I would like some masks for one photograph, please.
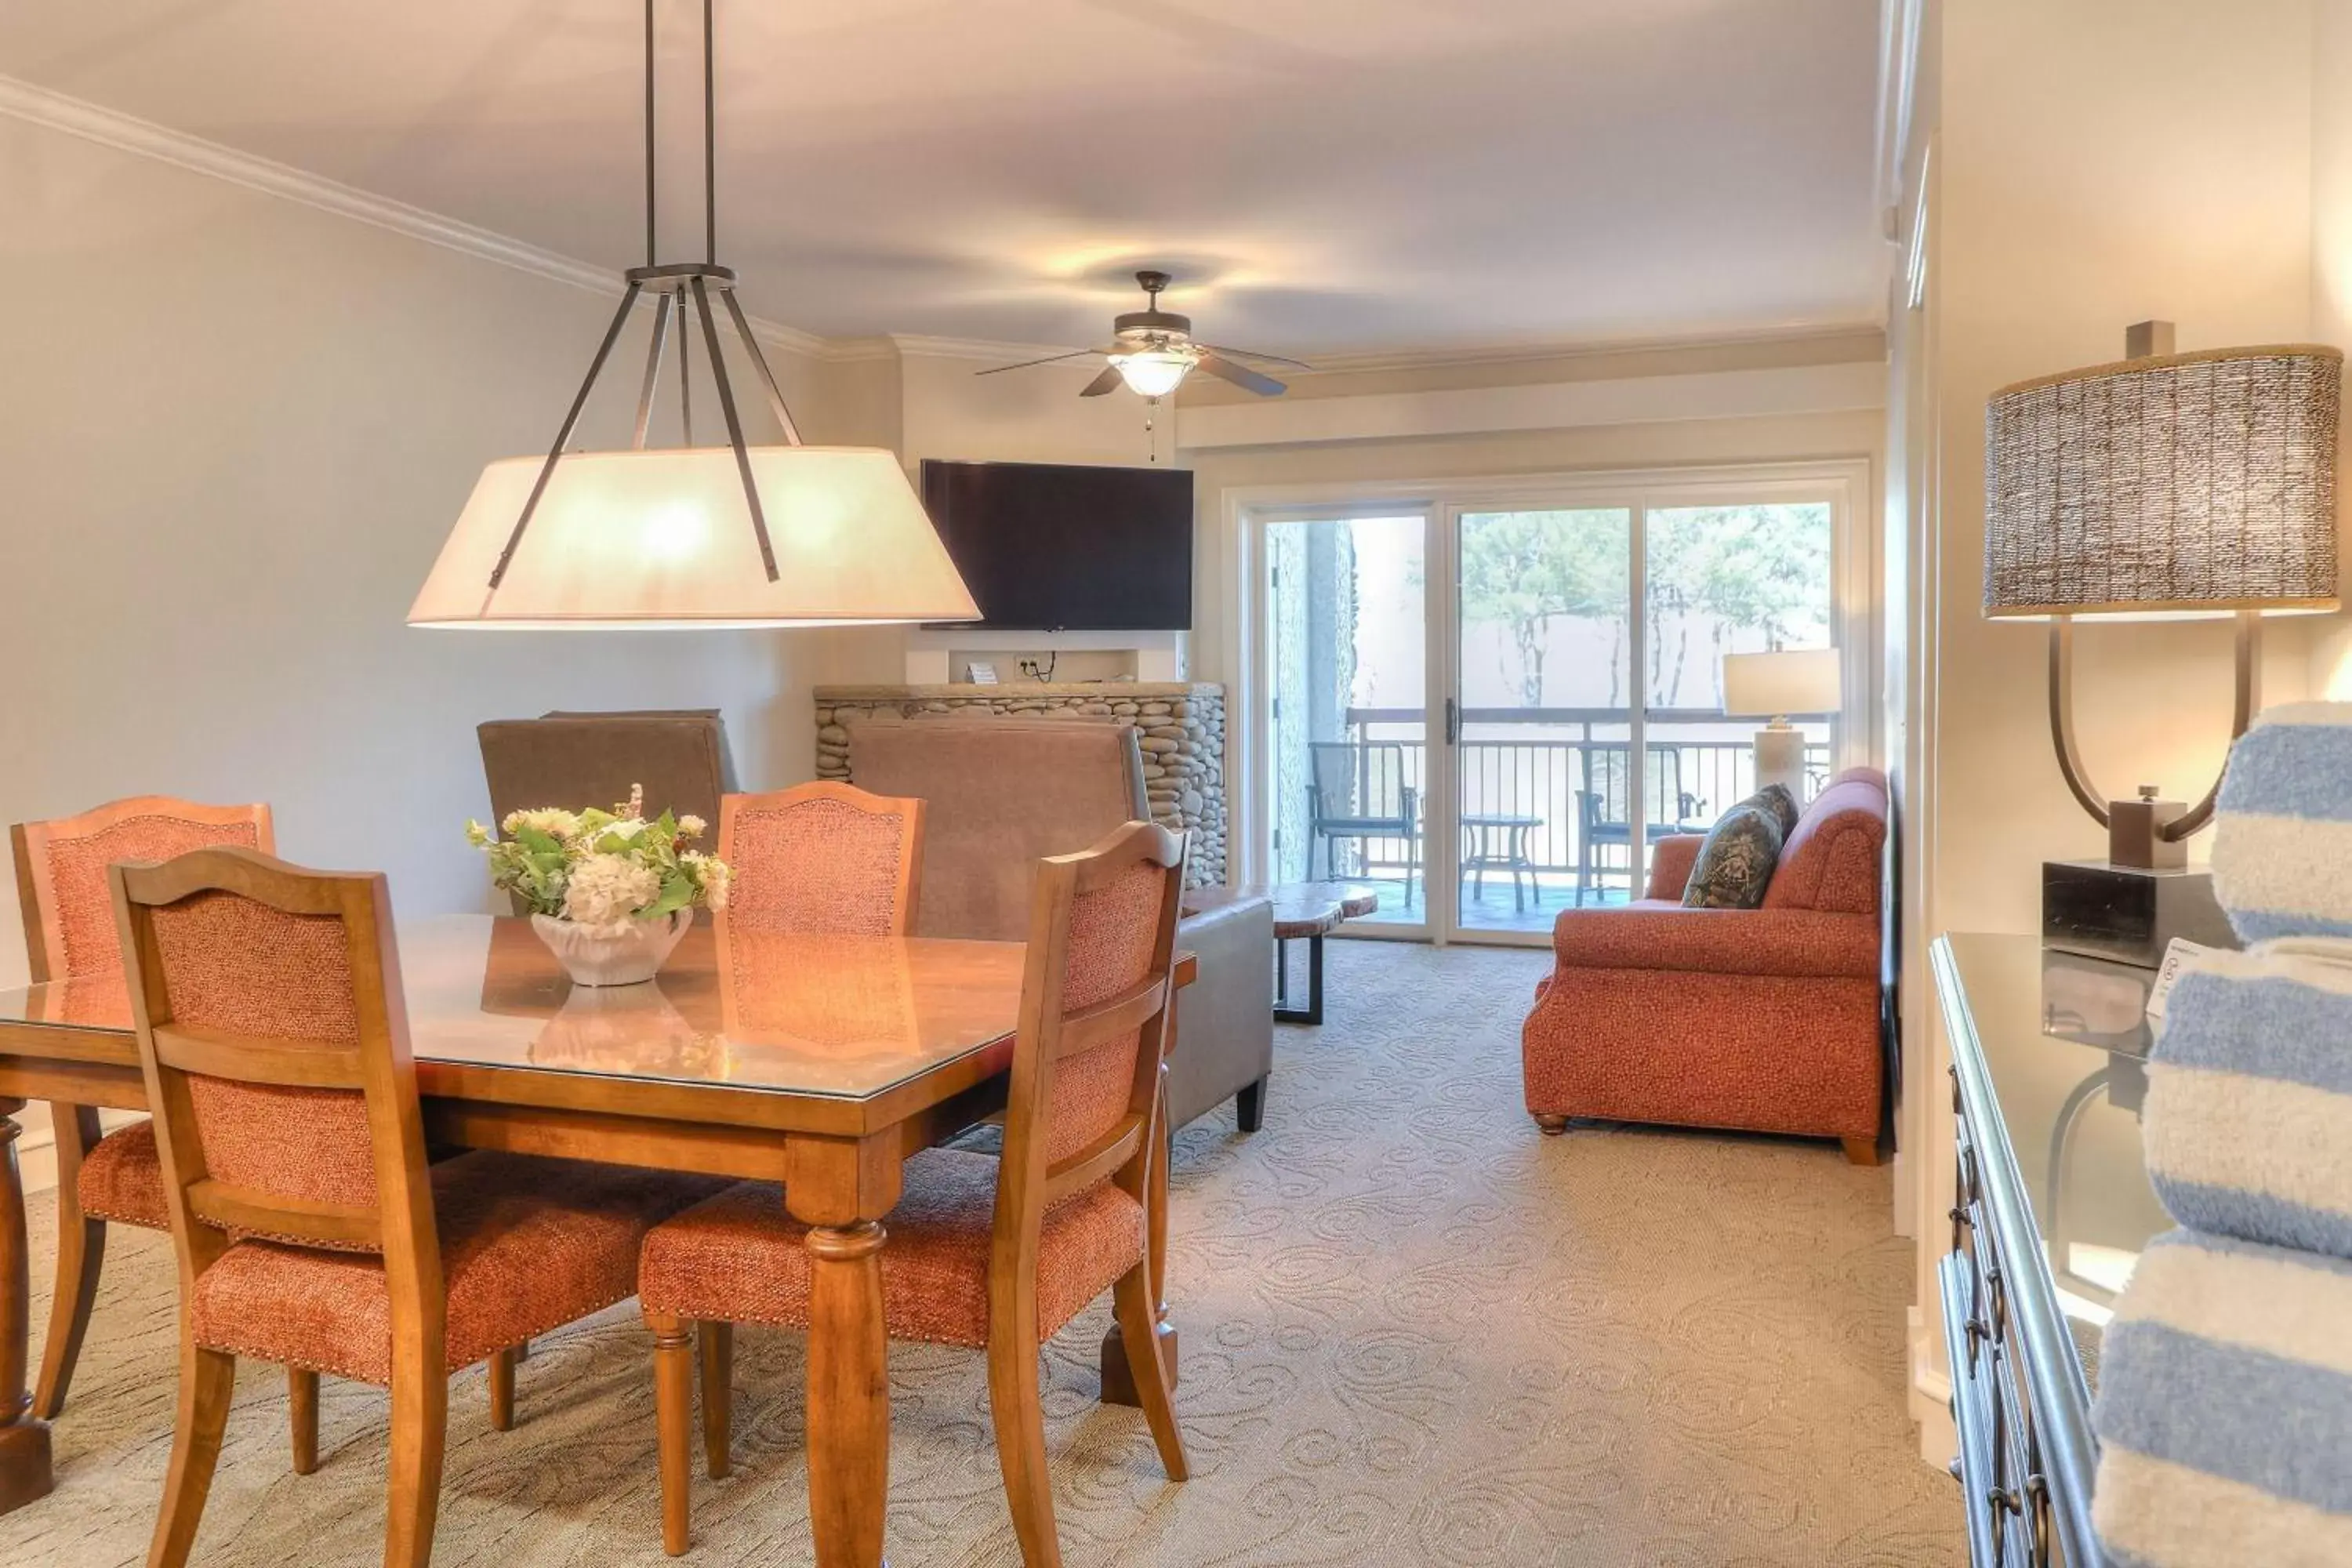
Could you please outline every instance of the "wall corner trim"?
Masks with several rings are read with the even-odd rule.
[[[588,291],[614,296],[623,286],[619,273],[479,226],[5,75],[0,75],[0,113],[56,131]],[[788,351],[822,357],[825,340],[788,324],[753,317],[752,330],[763,343]]]

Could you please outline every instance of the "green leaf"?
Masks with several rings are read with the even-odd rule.
[[[515,836],[516,842],[535,855],[543,855],[551,852],[561,857],[562,847],[559,840],[539,828],[527,825],[519,825]]]
[[[662,917],[692,905],[698,890],[692,879],[681,872],[674,872],[663,880],[658,897],[646,913],[653,917]]]

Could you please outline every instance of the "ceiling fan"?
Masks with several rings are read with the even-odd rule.
[[[1159,295],[1172,280],[1165,271],[1141,270],[1135,277],[1147,295],[1147,309],[1118,315],[1114,321],[1115,341],[1111,346],[1068,353],[977,372],[982,375],[1098,354],[1109,361],[1103,372],[1081,391],[1082,397],[1105,395],[1122,383],[1139,395],[1155,399],[1173,393],[1192,371],[1198,369],[1261,396],[1276,396],[1286,390],[1286,384],[1239,362],[1244,358],[1308,370],[1304,363],[1258,352],[1223,348],[1194,341],[1189,317],[1159,310]]]

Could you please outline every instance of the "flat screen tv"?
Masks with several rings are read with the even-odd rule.
[[[930,518],[983,614],[981,625],[992,630],[1186,630],[1192,626],[1193,486],[1190,470],[1166,468],[927,460],[922,465],[922,495]]]

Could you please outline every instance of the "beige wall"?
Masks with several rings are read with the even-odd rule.
[[[2042,691],[2045,644],[2040,626],[1991,624],[1980,618],[1983,407],[1989,393],[2012,380],[2120,357],[2124,327],[2150,316],[2177,321],[2181,349],[2301,339],[2312,331],[2312,7],[2307,0],[2262,0],[2219,7],[2197,0],[1975,0],[1944,7],[1939,248],[1941,492],[1937,928],[2028,931],[2037,929],[2040,862],[2104,853],[2104,835],[2069,796],[2052,757]],[[2078,712],[2085,757],[2103,790],[2124,794],[2145,782],[2193,800],[2214,776],[2227,747],[2231,668],[2228,628],[2212,624],[2088,627],[2081,634]],[[2290,625],[2271,636],[2265,699],[2290,700],[2306,689],[2308,630]]]
[[[1940,1467],[1951,1451],[1933,1270],[1950,1195],[1951,1119],[1916,1085],[1941,1083],[1948,1057],[1925,984],[1921,943],[1941,931],[2036,931],[2042,860],[2104,856],[2104,836],[2065,791],[2047,733],[2044,628],[1981,618],[1983,412],[1988,395],[2009,381],[2120,357],[2124,327],[2148,317],[2175,321],[2185,349],[2345,335],[2344,294],[2352,294],[2352,16],[2314,0],[2079,0],[2059,6],[2031,0],[1930,0],[1920,115],[1906,162],[1905,233],[1926,157],[1931,198],[1926,310],[1894,321],[1892,396],[1909,531],[1908,579],[1924,612],[1908,631],[1911,701],[1907,745],[1906,1065],[1913,1092],[1898,1200],[1920,1247],[1911,1377],[1924,1458]],[[2087,763],[2103,789],[2122,794],[2147,781],[2193,800],[2226,753],[2231,658],[2224,625],[2095,626],[2078,634],[2077,711]],[[2263,676],[2267,702],[2305,696],[2327,672],[2318,648],[2344,635],[2319,622],[2273,623]]]
[[[2312,338],[2340,347],[2352,347],[2352,6],[2321,3],[2314,5],[2311,184],[2312,226]],[[2352,615],[2340,614],[2313,626],[2310,695],[2352,700]],[[2339,564],[2352,555],[2352,487],[2338,482]],[[2347,403],[2347,426],[2352,426],[2352,403]],[[2343,453],[2352,454],[2340,431]]]
[[[310,865],[386,869],[404,914],[483,907],[484,878],[459,829],[488,808],[472,727],[480,721],[559,708],[721,706],[746,782],[768,785],[812,776],[812,634],[522,635],[409,630],[403,614],[485,460],[544,447],[613,306],[605,297],[19,121],[0,119],[0,293],[9,301],[0,417],[5,582],[0,660],[13,679],[0,714],[0,821],[63,815],[135,792],[274,805],[282,853]],[[21,982],[25,963],[15,899],[0,900],[0,986]],[[626,390],[595,410],[590,439],[625,435]],[[795,395],[809,391],[807,366],[779,357]]]

